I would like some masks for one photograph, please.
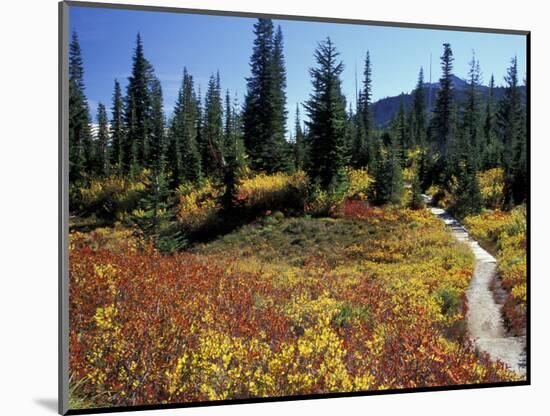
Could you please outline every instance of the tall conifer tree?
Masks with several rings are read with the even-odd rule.
[[[342,170],[346,163],[345,132],[345,99],[342,93],[340,76],[344,68],[343,63],[337,59],[339,54],[331,40],[328,38],[319,44],[314,54],[318,66],[309,70],[312,78],[313,91],[305,105],[309,119],[306,123],[309,129],[310,141],[309,157],[310,161],[308,172],[314,180],[318,180],[321,187],[325,189],[338,186],[342,179]]]
[[[123,170],[121,164],[124,158],[123,151],[124,147],[123,112],[123,103],[120,83],[115,79],[114,90],[112,100],[112,110],[111,108],[112,116],[110,126],[110,131],[111,139],[109,157],[111,166],[117,166],[119,170]]]
[[[441,59],[441,66],[442,74],[440,80],[440,88],[438,92],[432,118],[432,142],[439,154],[440,158],[440,168],[443,168],[449,157],[449,146],[452,139],[453,131],[454,92],[452,79],[453,59],[453,54],[450,44],[444,42],[443,46],[444,50]]]
[[[380,205],[389,203],[399,204],[401,200],[403,192],[403,185],[402,170],[400,161],[398,139],[386,132],[382,137],[379,144],[380,148],[376,148],[375,158],[376,162],[372,170],[375,179],[373,187],[374,193],[373,198],[374,202]]]
[[[277,26],[273,41],[273,104],[274,115],[273,136],[273,143],[271,146],[271,151],[265,155],[264,159],[271,159],[274,171],[280,170],[287,171],[291,169],[292,163],[289,156],[289,145],[285,138],[286,134],[286,123],[287,119],[286,100],[286,88],[287,84],[286,75],[286,69],[284,57],[284,51],[283,36],[281,26]]]
[[[91,121],[88,104],[85,94],[83,61],[77,33],[73,31],[69,49],[69,176],[71,181],[79,179],[85,171],[90,171],[93,163],[92,139],[90,125]]]
[[[356,107],[355,125],[353,133],[353,139],[351,147],[351,163],[356,167],[360,167],[368,165],[374,166],[375,162],[374,160],[373,135],[373,119],[371,106],[372,92],[372,67],[371,63],[370,52],[367,51],[364,64],[362,88],[358,93]]]
[[[457,188],[455,194],[455,204],[451,207],[453,212],[457,217],[462,218],[468,215],[474,215],[480,213],[482,206],[482,198],[479,186],[476,156],[473,152],[468,152],[464,157],[459,167]],[[472,147],[466,142],[467,149]]]
[[[288,169],[289,164],[287,148],[287,143],[285,139],[286,123],[286,97],[285,93],[286,83],[286,73],[284,60],[282,31],[279,26],[275,34],[271,19],[259,19],[254,26],[255,37],[253,51],[250,61],[251,75],[247,80],[247,93],[245,99],[243,117],[244,142],[250,159],[250,164],[253,169],[271,172]]]
[[[404,103],[403,97],[401,97],[400,105],[394,121],[394,128],[395,132],[393,136],[394,138],[395,136],[393,149],[395,156],[399,162],[403,167],[406,161],[407,151],[409,147],[409,138],[407,120],[407,116]]]
[[[126,148],[124,154],[125,160],[122,162],[124,167],[131,165],[134,172],[147,165],[145,158],[146,148],[149,144],[151,125],[151,85],[152,67],[145,57],[141,37],[138,32],[136,40],[136,46],[132,60],[132,70],[128,81],[124,115],[126,135]]]
[[[505,78],[506,86],[503,99],[500,102],[497,119],[499,134],[505,148],[504,161],[505,165],[510,164],[511,150],[520,128],[521,112],[521,100],[518,82],[517,65],[517,57],[511,59],[511,64],[507,71]]]
[[[371,108],[372,92],[372,66],[370,54],[370,51],[367,51],[365,61],[363,86],[362,95],[362,107],[361,105],[363,125],[362,126],[362,134],[364,134],[364,146],[361,152],[363,160],[362,164],[366,163],[368,165],[374,166],[375,162],[374,154],[375,152],[375,138],[373,138],[373,117]]]
[[[483,159],[483,165],[486,169],[498,167],[501,163],[501,153],[502,151],[500,143],[496,136],[496,121],[494,97],[494,92],[495,84],[493,75],[491,75],[488,94],[487,98],[483,124],[483,142],[484,146]]]
[[[229,92],[227,89],[225,99],[225,117],[223,141],[223,155],[222,164],[223,180],[225,188],[222,198],[222,205],[225,211],[231,213],[235,206],[235,199],[239,177],[239,170],[242,166],[242,149],[240,141],[240,131],[237,108],[237,103],[232,104]]]
[[[513,178],[512,189],[513,199],[516,204],[524,203],[527,199],[528,195],[528,175],[529,173],[527,167],[527,114],[525,106],[525,100],[521,100],[520,127],[513,151],[513,157],[512,170]]]
[[[167,187],[174,189],[182,182],[181,163],[181,157],[178,138],[180,135],[180,120],[182,96],[182,89],[180,88],[176,102],[174,107],[174,111],[172,117],[169,122],[169,129],[164,150],[164,170],[167,176]]]
[[[169,166],[172,172],[173,180],[182,181],[197,181],[201,176],[201,161],[197,139],[199,116],[198,99],[195,92],[193,78],[188,72],[186,68],[184,68],[182,83],[174,109],[174,113],[170,130],[170,146],[176,154],[169,156],[172,166]]]
[[[500,101],[497,116],[497,131],[503,148],[502,157],[502,161],[505,173],[505,186],[504,193],[505,203],[508,208],[521,201],[515,201],[514,194],[515,170],[515,159],[517,159],[517,151],[522,148],[516,143],[522,134],[522,114],[521,97],[518,84],[517,63],[517,57],[512,58],[510,66],[505,77],[506,86],[504,96]]]
[[[159,80],[156,78],[150,81],[151,114],[150,117],[150,130],[144,155],[146,164],[146,166],[152,169],[155,174],[159,174],[164,166],[165,133],[165,125],[166,123],[163,108],[163,100],[161,84]]]
[[[97,112],[97,121],[98,125],[96,145],[96,158],[95,156],[96,164],[96,173],[99,175],[104,175],[109,173],[108,165],[108,151],[109,133],[107,112],[105,106],[99,102]]]
[[[296,107],[294,128],[295,132],[294,143],[294,162],[296,170],[301,170],[304,168],[305,150],[304,136],[301,124],[299,106],[297,103]]]
[[[247,165],[246,153],[243,140],[242,129],[242,121],[241,106],[239,102],[237,93],[235,93],[232,103],[231,116],[231,132],[232,140],[234,148],[237,165],[239,169],[243,168]]]
[[[251,74],[247,81],[247,93],[245,97],[243,118],[244,136],[244,141],[250,160],[250,164],[253,169],[268,169],[267,164],[263,159],[263,148],[267,146],[271,138],[274,120],[272,96],[273,90],[273,24],[271,19],[259,19],[254,26],[254,33],[255,37],[252,55],[250,59],[250,66]]]
[[[199,115],[198,99],[194,89],[194,82],[192,76],[184,73],[183,91],[184,107],[184,127],[182,136],[183,140],[181,144],[182,150],[182,173],[185,179],[191,181],[197,181],[202,175],[199,149],[197,140],[199,119]]]
[[[463,123],[463,131],[468,142],[468,146],[463,146],[463,149],[467,149],[473,156],[472,162],[479,168],[482,149],[480,136],[481,136],[480,110],[479,87],[481,84],[481,72],[479,63],[474,54],[470,62],[470,66],[468,74],[467,87],[467,97],[464,114]]]
[[[364,116],[364,112],[363,108],[365,104],[362,89],[358,93],[356,114],[353,117],[354,127],[350,133],[350,159],[351,165],[357,168],[363,167],[369,163],[368,146],[365,127]]]
[[[204,155],[206,154],[206,149],[207,147],[205,142],[204,127],[204,110],[202,92],[199,84],[198,89],[196,103],[197,114],[196,133],[196,143],[199,156],[201,171],[201,176],[206,174],[204,169],[205,165]]]
[[[351,166],[354,166],[354,160],[353,156],[354,144],[356,136],[357,125],[356,120],[356,115],[352,107],[352,103],[350,101],[348,104],[348,110],[346,114],[345,133],[346,158]]]
[[[230,153],[230,149],[234,146],[234,118],[232,101],[230,95],[229,89],[226,90],[224,105],[224,135],[223,142],[224,153]]]
[[[204,173],[208,176],[220,174],[223,163],[223,108],[221,94],[219,73],[215,76],[211,74],[205,98],[204,119],[204,124],[202,128],[203,140],[202,156]]]
[[[414,145],[424,145],[425,143],[427,123],[426,100],[424,86],[424,77],[423,68],[421,67],[419,72],[418,79],[413,95],[413,104],[411,113],[413,114],[412,120],[414,120],[411,126],[411,131]]]

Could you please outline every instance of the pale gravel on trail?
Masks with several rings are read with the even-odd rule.
[[[468,311],[466,316],[468,332],[478,350],[488,353],[493,360],[499,360],[505,364],[512,370],[521,375],[525,375],[526,371],[525,364],[525,337],[515,337],[510,335],[504,325],[502,315],[502,306],[495,301],[495,297],[491,289],[491,284],[497,276],[496,259],[486,251],[474,240],[470,236],[461,224],[444,210],[440,208],[430,207],[431,212],[443,221],[451,230],[452,235],[458,240],[466,243],[470,246],[475,258],[475,267],[473,275],[466,293],[468,305]],[[429,202],[429,198],[424,197]]]

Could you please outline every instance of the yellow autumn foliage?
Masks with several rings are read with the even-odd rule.
[[[495,246],[500,282],[508,294],[503,309],[507,322],[516,334],[520,335],[524,334],[526,323],[527,293],[526,289],[527,277],[527,242],[526,238],[527,226],[525,206],[519,206],[508,212],[500,211],[487,211],[477,216],[472,216],[465,218],[464,223],[470,233],[477,239]]]

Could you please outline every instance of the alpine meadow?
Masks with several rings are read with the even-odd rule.
[[[366,25],[172,13],[163,31],[162,13],[70,7],[68,148],[69,152],[69,333],[70,409],[172,404],[390,390],[515,383],[527,380],[528,255],[527,220],[529,199],[527,61],[525,35],[433,31],[434,41],[427,47],[418,39],[430,39],[430,29],[377,28]],[[106,41],[97,33],[105,29],[118,34]],[[318,37],[310,48],[309,36]]]

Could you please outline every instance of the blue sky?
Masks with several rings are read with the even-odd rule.
[[[141,33],[146,57],[153,65],[163,87],[166,114],[170,116],[181,81],[183,66],[187,67],[204,93],[210,74],[219,70],[223,89],[229,89],[233,97],[236,93],[241,101],[246,91],[245,77],[249,76],[249,59],[252,51],[254,18],[194,15],[175,13],[135,11],[82,7],[71,7],[69,16],[70,30],[78,32],[84,60],[86,92],[94,118],[99,101],[110,107],[114,78],[118,79],[124,88],[131,70],[131,62],[137,31]],[[346,69],[342,76],[344,93],[350,101],[355,102],[355,67],[360,82],[365,54],[369,49],[373,68],[373,100],[410,91],[415,85],[419,69],[423,65],[427,82],[429,77],[430,53],[432,57],[432,81],[436,81],[440,76],[439,59],[444,41],[450,43],[455,57],[454,73],[461,78],[466,77],[473,50],[480,61],[485,84],[494,73],[497,86],[504,83],[503,78],[512,56],[517,55],[520,77],[524,78],[526,67],[526,36],[358,25],[335,23],[274,20],[275,25],[280,24],[283,31],[287,72],[287,105],[290,127],[297,103],[306,101],[312,87],[307,69],[315,65],[313,54],[318,41],[330,36],[340,53]]]

